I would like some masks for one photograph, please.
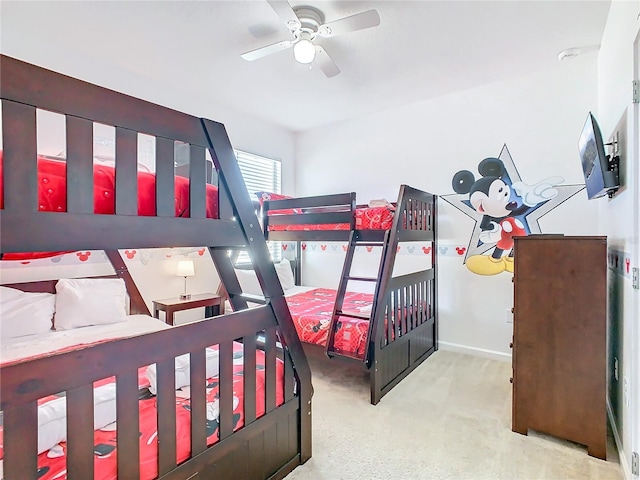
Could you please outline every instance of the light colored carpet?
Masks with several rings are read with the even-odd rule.
[[[287,480],[412,480],[465,479],[580,480],[593,479],[622,480],[623,476],[613,441],[609,441],[608,462],[588,456],[584,446],[533,432],[526,436],[511,431],[511,367],[509,363],[440,350],[435,353],[383,398],[377,406],[370,405],[368,377],[362,371],[347,371],[334,362],[310,358],[315,393],[313,399],[313,458],[286,476]]]

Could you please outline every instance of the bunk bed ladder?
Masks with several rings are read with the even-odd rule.
[[[368,335],[371,336],[371,321],[372,317],[375,312],[375,295],[374,298],[374,304],[368,314],[364,314],[357,312],[353,312],[343,311],[344,299],[349,281],[368,282],[376,282],[376,293],[378,284],[385,262],[386,243],[388,243],[389,231],[385,232],[383,240],[379,241],[361,240],[359,232],[353,229],[350,233],[346,255],[340,282],[338,287],[334,306],[328,331],[328,335],[325,350],[326,355],[331,358],[337,356],[348,357],[366,362],[368,362],[368,356],[366,351],[364,355],[359,355],[355,353],[336,350],[335,345],[335,336],[339,323],[340,317],[352,318],[356,318],[369,321]],[[369,277],[355,276],[351,275],[351,270],[355,251],[358,246],[369,247],[383,247],[377,277]]]

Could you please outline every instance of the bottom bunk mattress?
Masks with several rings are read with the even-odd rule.
[[[66,425],[66,405],[64,392],[39,400],[38,468],[37,479],[42,480],[66,479],[66,442],[59,438],[64,438]],[[96,480],[111,480],[117,478],[116,429],[116,399],[115,382],[113,377],[94,383],[94,468]],[[139,383],[140,479],[152,479],[158,476],[157,412],[155,390],[155,365],[140,368]],[[190,411],[189,386],[179,380],[189,378],[188,356],[184,355],[176,358],[176,389],[176,459],[179,464],[190,457]],[[207,349],[206,420],[207,445],[211,445],[219,441],[219,387],[217,346]],[[243,373],[244,353],[242,343],[233,342],[233,431],[239,430],[244,424],[244,377]],[[265,414],[265,353],[259,349],[256,353],[256,419]],[[284,368],[282,360],[276,359],[276,406],[282,405],[284,401]],[[4,445],[0,426],[0,458],[3,457]],[[2,471],[0,462],[0,477]]]
[[[304,292],[286,296],[286,300],[299,336],[301,341],[322,346],[326,346],[331,318],[337,294],[336,290],[323,288],[315,288]],[[342,316],[338,320],[334,343],[335,350],[362,356],[366,353],[369,324],[369,320]],[[373,295],[369,293],[351,292],[346,291],[342,311],[362,315],[370,315],[373,301]]]
[[[42,356],[69,351],[100,343],[149,333],[172,328],[164,322],[148,315],[137,314],[128,315],[120,322],[101,325],[93,325],[67,330],[51,330],[31,335],[9,338],[3,335],[0,341],[0,366],[7,366],[12,364],[37,358]]]

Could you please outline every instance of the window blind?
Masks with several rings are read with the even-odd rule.
[[[281,193],[281,161],[238,150],[234,150],[241,173],[245,182],[250,199],[253,203],[258,199],[256,192],[263,192]],[[281,242],[268,242],[268,247],[274,262],[279,262],[282,257],[282,251]],[[246,251],[241,251],[237,258],[236,265],[249,264],[251,259]]]

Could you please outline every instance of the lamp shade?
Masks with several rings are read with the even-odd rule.
[[[293,49],[294,57],[299,63],[306,64],[313,62],[316,54],[315,46],[312,42],[309,34],[303,31],[300,35],[300,39],[295,44]]]
[[[183,260],[178,262],[177,271],[176,275],[184,277],[193,276],[195,275],[194,264],[192,260]]]

